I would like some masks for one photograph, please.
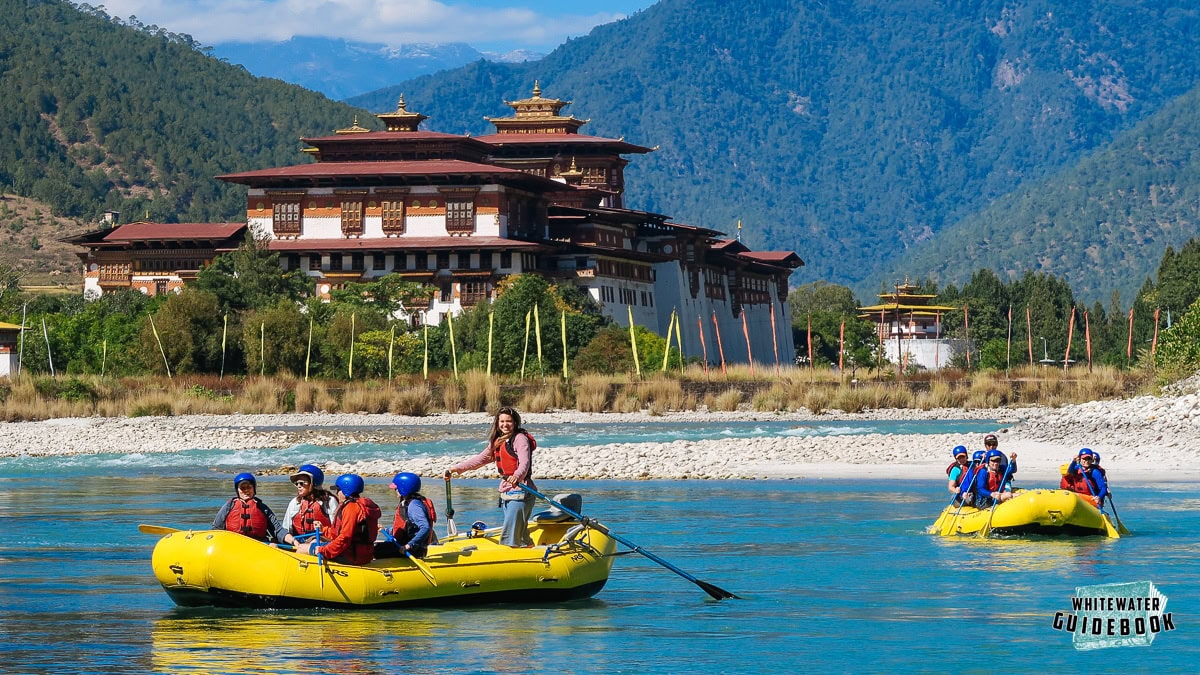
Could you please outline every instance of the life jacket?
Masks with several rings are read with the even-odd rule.
[[[947,466],[946,473],[948,477],[953,469],[957,466],[963,468],[955,482],[955,486],[961,485],[968,472],[973,468],[972,464],[962,465],[956,461]]]
[[[958,485],[960,495],[965,494],[973,494],[975,491],[975,484],[982,467],[973,465],[964,472],[964,476]]]
[[[418,530],[418,526],[414,523],[408,521],[405,517],[406,506],[403,500],[398,505],[394,518],[392,530],[393,534],[403,531],[407,533],[410,539]],[[433,542],[434,534],[433,526],[436,522],[436,513],[434,505],[431,500],[418,494],[416,496],[424,505],[430,524],[429,536],[426,542],[417,542],[426,546]]]
[[[230,499],[230,509],[225,521],[225,529],[232,532],[236,532],[261,541],[267,540],[268,536],[269,522],[262,507],[262,503],[256,496],[248,501],[235,497]]]
[[[528,440],[530,447],[530,454],[529,475],[532,475],[532,453],[537,447],[535,438],[523,429],[518,429],[506,440],[502,442],[498,438],[494,443],[492,451],[497,469],[501,477],[506,478],[514,474],[520,464],[513,442],[517,434],[523,434]]]
[[[336,521],[348,504],[356,503],[360,506],[362,517],[355,524],[346,556],[355,564],[365,564],[374,558],[374,543],[379,531],[378,521],[382,512],[377,504],[367,497],[360,496],[345,499],[339,506],[335,517]]]
[[[300,500],[300,511],[293,517],[291,525],[294,534],[304,534],[316,531],[314,523],[319,523],[323,529],[329,527],[332,521],[326,510],[325,500],[321,498],[325,495],[314,491],[311,499]]]
[[[989,471],[987,477],[987,488],[989,492],[996,492],[1000,490],[1005,479],[1005,471],[999,471],[995,472]]]

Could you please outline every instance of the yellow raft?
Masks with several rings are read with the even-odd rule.
[[[978,509],[970,506],[958,507],[954,505],[947,506],[929,530],[932,533],[948,536],[977,533],[1011,535],[1055,535],[1078,536],[1097,535],[1119,538],[1118,532],[1108,520],[1088,499],[1077,493],[1065,490],[1035,489],[1031,490],[1018,490],[1013,498],[997,505],[992,509]]]
[[[153,573],[177,605],[265,608],[386,608],[407,605],[443,605],[503,602],[550,602],[592,597],[604,587],[611,570],[617,542],[601,531],[572,522],[532,522],[529,529],[536,546],[518,549],[497,544],[499,530],[490,530],[477,537],[454,536],[431,548],[421,563],[404,558],[375,560],[365,567],[318,561],[315,557],[273,547],[241,535],[222,530],[176,531],[161,538],[152,555]]]

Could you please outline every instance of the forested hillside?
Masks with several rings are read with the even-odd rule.
[[[209,57],[190,38],[153,27],[127,27],[94,10],[81,11],[68,3],[32,0],[0,0],[0,181],[0,192],[7,190],[51,204],[55,214],[91,219],[109,208],[130,216],[173,222],[222,220],[244,216],[244,188],[218,183],[212,176],[231,172],[304,161],[299,138],[351,125],[357,110],[281,81],[255,78],[242,69]],[[376,121],[360,113],[362,125]]]
[[[964,283],[975,269],[992,268],[1009,281],[1019,278],[1025,270],[1052,272],[1065,277],[1081,299],[1108,301],[1107,294],[1116,289],[1127,304],[1158,265],[1166,250],[1200,234],[1200,87],[1170,103],[1159,113],[1118,137],[1114,142],[1048,180],[1022,188],[996,201],[992,206],[957,223],[913,252],[908,267],[933,271],[932,277],[942,283]]]
[[[485,133],[491,127],[481,117],[508,113],[502,102],[527,96],[535,78],[545,94],[575,101],[568,112],[593,121],[583,130],[662,148],[635,161],[628,173],[630,205],[673,215],[677,220],[730,231],[740,217],[750,245],[796,250],[808,263],[795,281],[822,279],[851,284],[868,296],[894,268],[916,278],[935,268],[973,264],[965,259],[926,261],[926,269],[901,263],[908,251],[1020,186],[1031,185],[1080,161],[1200,82],[1200,8],[1182,0],[1148,3],[1059,0],[986,0],[970,3],[841,1],[725,2],[718,0],[665,0],[626,20],[601,27],[532,64],[479,63],[350,100],[374,111],[389,109],[402,89],[412,109],[431,115],[427,128],[453,132]],[[1131,260],[1145,260],[1136,277],[1150,275],[1163,247],[1140,250],[1138,236],[1107,240],[1092,220],[1094,235],[1076,243],[1079,249],[1123,247]],[[1029,248],[1028,259],[1013,264],[1060,274],[1071,272],[1066,260],[1044,261]],[[996,210],[996,228],[1027,231],[1032,224]],[[1118,281],[1095,270],[1096,291]],[[1173,243],[1181,244],[1189,233],[1172,230]],[[1066,226],[1064,211],[1053,227]]]

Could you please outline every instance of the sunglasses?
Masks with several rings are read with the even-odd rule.
[[[1002,460],[999,458],[993,458],[987,461],[989,461],[989,463],[995,462],[996,463],[1000,463]]]

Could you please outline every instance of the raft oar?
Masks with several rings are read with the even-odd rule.
[[[387,529],[380,529],[381,533],[383,534],[386,541],[396,544],[398,549],[402,551],[408,560],[412,562],[434,587],[438,587],[438,583],[427,563],[411,555],[409,551],[400,547],[393,534]]]
[[[447,527],[447,536],[450,537],[457,535],[457,529],[453,518],[455,514],[452,503],[451,478],[448,471],[445,477],[446,503]]]
[[[1123,524],[1117,512],[1111,489],[1108,496],[1109,504],[1112,509],[1119,533],[1123,535],[1130,535],[1131,533]]]
[[[324,563],[323,556],[319,549],[321,544],[320,527],[320,522],[314,523],[315,531],[315,535],[313,548],[317,555],[319,570],[320,586],[323,590],[324,582],[325,567]]]
[[[968,474],[973,482],[976,477],[976,462],[972,461],[960,484],[960,490],[952,499],[951,505],[957,500],[958,506],[950,520],[942,525],[940,532],[940,536],[948,536],[952,532],[954,524],[957,520],[962,509],[965,503],[965,499],[959,499],[965,496],[961,489],[961,485],[966,484]]]
[[[532,488],[527,485],[518,483],[518,487],[535,496],[545,501],[567,514],[579,520],[584,526],[592,528],[610,537],[698,586],[716,600],[730,598],[741,599],[737,595],[706,582],[700,580],[652,553],[610,531],[608,528],[591,518],[585,517]]]
[[[991,524],[996,508],[1000,503],[999,498],[993,498],[994,501],[990,511],[988,519],[983,529],[980,530],[979,536],[986,539],[990,534]],[[1004,474],[998,488],[998,493],[1002,493],[1007,482],[1012,466],[1014,462],[1009,461],[1006,466]]]
[[[144,524],[139,524],[138,527],[139,532],[147,534],[158,535],[165,535],[183,531],[178,529],[169,527]]]
[[[1110,521],[1098,503],[1097,507],[1101,515],[1107,534],[1110,538],[1120,538],[1120,534]],[[1082,466],[1078,466],[1082,477],[1091,497],[1096,500],[1096,490],[1093,488],[1091,480],[1084,470]],[[1111,493],[1110,495],[1110,505],[1111,503]]]

